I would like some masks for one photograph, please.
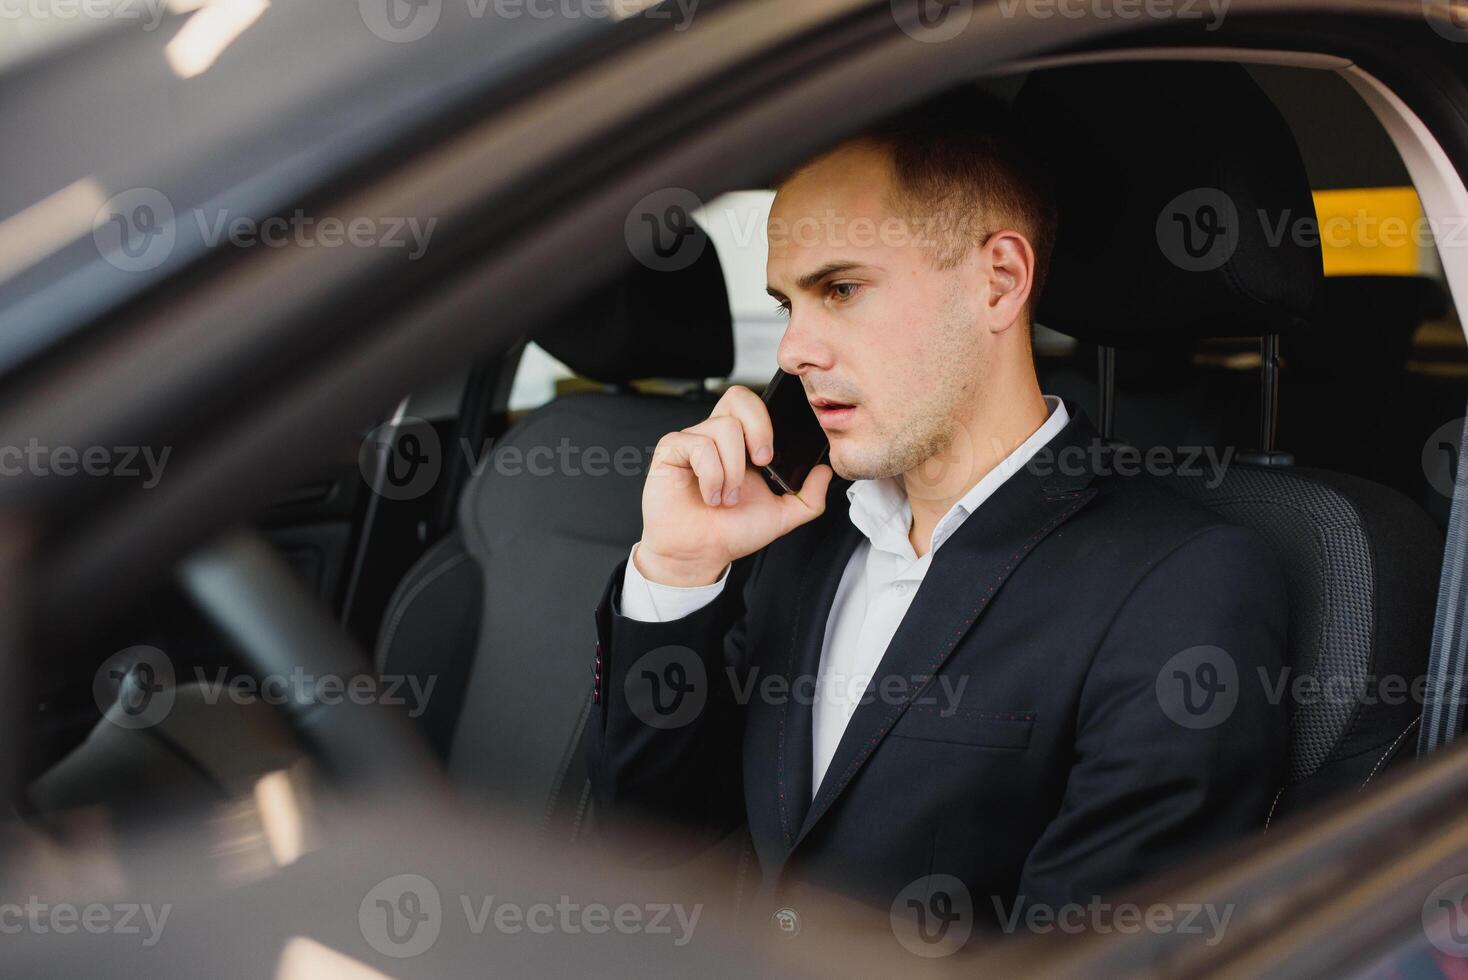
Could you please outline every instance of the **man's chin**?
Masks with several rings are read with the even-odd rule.
[[[859,447],[852,445],[849,438],[838,437],[832,440],[828,461],[837,476],[848,481],[880,479],[893,475],[887,472],[872,458],[874,454],[861,452]]]
[[[826,460],[832,468],[837,477],[845,480],[852,481],[865,478],[857,474],[858,470],[853,464],[845,447],[833,441]]]

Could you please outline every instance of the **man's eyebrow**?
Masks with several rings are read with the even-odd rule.
[[[848,272],[865,267],[864,263],[850,262],[831,262],[801,277],[796,283],[798,290],[808,290],[830,276]],[[767,293],[777,299],[785,298],[783,293],[767,285]]]

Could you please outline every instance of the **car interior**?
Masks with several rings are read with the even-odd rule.
[[[1289,584],[1291,670],[1354,693],[1300,703],[1292,718],[1288,783],[1278,788],[1271,824],[1364,786],[1413,759],[1420,706],[1375,695],[1378,678],[1425,674],[1458,439],[1468,388],[1468,351],[1432,245],[1373,250],[1271,233],[1256,212],[1421,217],[1406,166],[1358,94],[1333,73],[1278,65],[1120,61],[1021,71],[971,82],[1010,101],[1049,163],[1061,203],[1061,231],[1033,342],[1043,390],[1066,398],[1118,444],[1171,449],[1176,460],[1231,453],[1223,473],[1183,467],[1159,476],[1175,489],[1259,533],[1276,552]],[[760,239],[733,244],[708,238],[693,266],[669,273],[629,263],[619,278],[574,301],[520,343],[363,422],[364,443],[342,445],[315,478],[269,506],[257,523],[322,603],[373,655],[379,675],[416,678],[433,696],[403,705],[463,798],[534,823],[548,848],[589,838],[596,824],[578,741],[592,702],[593,610],[607,575],[639,537],[642,470],[660,435],[703,419],[725,385],[769,376],[752,320],[742,312],[770,302],[730,270],[763,253]],[[26,816],[39,820],[90,804],[137,822],[225,797],[300,754],[272,707],[212,699],[204,683],[233,662],[229,641],[171,588],[124,621],[97,626],[92,657],[57,658],[46,669],[30,735]],[[164,724],[137,730],[97,721],[92,672],[117,650],[164,649],[178,670],[178,705]],[[1170,201],[1198,188],[1216,188],[1238,204],[1238,246],[1221,266],[1196,272],[1169,261],[1157,247],[1157,220]],[[443,472],[430,491],[404,499],[381,490],[366,446],[412,436],[437,443]],[[534,405],[515,402],[531,364],[557,366]],[[578,468],[548,465],[563,446],[575,449]]]

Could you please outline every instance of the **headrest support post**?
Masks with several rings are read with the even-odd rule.
[[[1266,334],[1261,339],[1260,408],[1260,449],[1268,455],[1276,451],[1278,410],[1280,353],[1280,336],[1276,334]]]
[[[1272,333],[1263,335],[1261,339],[1260,396],[1260,428],[1259,437],[1260,447],[1256,450],[1240,453],[1236,457],[1238,462],[1256,466],[1290,467],[1294,465],[1294,454],[1276,449],[1278,414],[1278,397],[1280,378],[1280,336]]]
[[[1113,438],[1114,430],[1115,380],[1115,347],[1108,345],[1099,345],[1097,350],[1098,358],[1098,422],[1101,439],[1110,442]]]

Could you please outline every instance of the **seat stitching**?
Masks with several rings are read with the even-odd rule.
[[[572,824],[571,844],[575,844],[580,840],[589,807],[592,785],[589,777],[585,782],[579,797]]]
[[[578,721],[566,745],[556,769],[556,775],[545,805],[539,835],[542,841],[549,835],[555,815],[557,802],[581,741],[587,721],[591,713],[592,693],[588,692],[584,697]]]
[[[1267,832],[1278,803],[1286,787],[1282,786],[1277,792],[1271,805],[1264,827]]]
[[[1391,756],[1397,747],[1410,731],[1418,725],[1421,719],[1420,714],[1398,735],[1375,765],[1362,784],[1362,789],[1368,784],[1387,759]]]

